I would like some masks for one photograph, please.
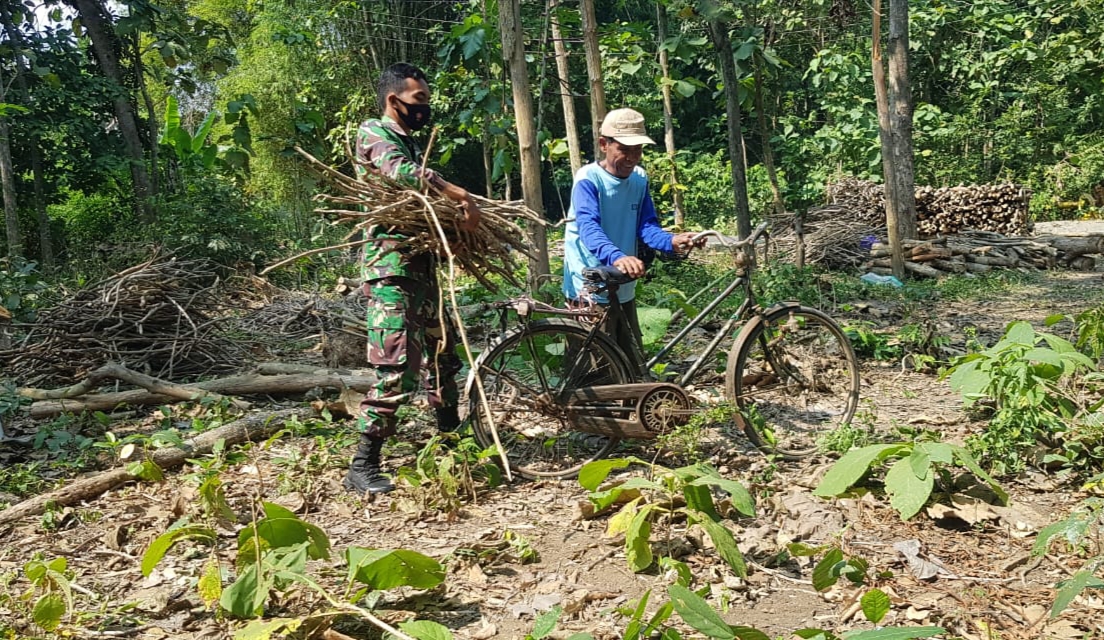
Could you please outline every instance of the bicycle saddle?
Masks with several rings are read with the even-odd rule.
[[[613,266],[598,266],[600,267],[585,268],[582,272],[583,278],[590,283],[603,283],[609,285],[618,285],[625,284],[634,280]]]

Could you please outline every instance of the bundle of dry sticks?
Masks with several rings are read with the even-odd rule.
[[[301,149],[296,148],[312,170],[332,188],[332,192],[315,195],[315,201],[322,203],[315,212],[334,219],[336,223],[354,223],[342,244],[302,253],[268,267],[262,274],[303,256],[365,244],[360,237],[368,227],[380,227],[409,237],[394,249],[409,255],[428,253],[446,257],[451,251],[459,266],[492,292],[498,288],[488,275],[494,273],[518,287],[516,257],[520,255],[535,257],[523,225],[546,224],[542,218],[519,202],[504,202],[473,196],[481,211],[481,224],[473,231],[461,230],[458,225],[465,215],[456,202],[435,193],[422,194],[381,176],[371,176],[365,181],[357,180],[325,164]]]

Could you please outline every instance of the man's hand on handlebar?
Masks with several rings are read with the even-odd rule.
[[[612,266],[631,278],[636,279],[643,277],[645,274],[645,265],[640,259],[630,256],[624,256],[614,262]]]
[[[682,254],[689,252],[691,248],[700,248],[705,245],[706,237],[694,238],[698,234],[688,232],[676,234],[672,237],[672,244],[675,252]]]

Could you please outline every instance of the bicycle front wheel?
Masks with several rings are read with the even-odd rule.
[[[743,331],[730,352],[726,374],[726,392],[730,401],[735,403],[743,416],[746,435],[760,449],[790,459],[799,459],[815,452],[822,436],[851,421],[857,407],[860,381],[857,361],[849,341],[837,324],[827,315],[816,309],[794,305],[771,311],[758,318]]]
[[[471,421],[476,438],[483,447],[493,446],[492,421],[512,469],[527,478],[575,476],[583,464],[607,455],[619,443],[616,438],[576,431],[570,423],[566,405],[560,402],[557,393],[561,388],[567,391],[580,387],[628,383],[634,380],[626,357],[610,339],[600,332],[590,336],[590,328],[575,322],[560,320],[540,320],[506,333],[478,358],[468,382]],[[486,401],[484,407],[476,375]]]

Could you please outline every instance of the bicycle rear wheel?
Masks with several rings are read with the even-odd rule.
[[[617,445],[618,439],[574,430],[567,415],[567,407],[555,395],[566,378],[565,390],[589,386],[628,383],[634,381],[630,367],[624,355],[608,337],[598,332],[587,342],[590,330],[582,324],[564,320],[540,320],[506,333],[478,358],[468,380],[471,423],[477,440],[485,447],[493,446],[492,419],[512,469],[527,478],[574,476],[585,463],[605,456]],[[480,397],[476,377],[481,381],[491,419]]]
[[[760,449],[790,459],[799,459],[816,452],[820,437],[851,421],[857,407],[860,381],[857,361],[847,337],[831,318],[819,310],[794,305],[772,311],[756,319],[740,334],[729,355],[726,377],[726,394],[742,413],[746,435]]]

